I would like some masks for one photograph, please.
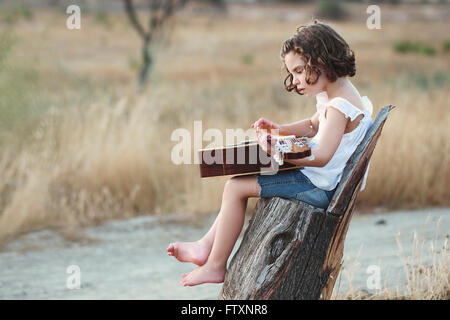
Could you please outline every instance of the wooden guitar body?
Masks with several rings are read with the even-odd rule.
[[[245,141],[240,143],[219,148],[199,149],[200,169],[200,174],[202,178],[219,176],[258,174],[265,172],[294,169],[302,167],[286,162],[279,166],[274,160],[272,156],[271,158],[256,141]],[[307,157],[311,155],[311,151],[306,138],[297,138],[293,136],[285,137],[269,137],[268,143],[276,143],[282,147],[287,143],[291,147],[285,150],[283,159],[288,160],[299,159]],[[292,142],[285,142],[288,140]]]

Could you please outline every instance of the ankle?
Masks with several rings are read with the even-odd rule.
[[[202,247],[211,248],[212,246],[212,242],[211,242],[206,239],[203,238],[195,242],[200,246]]]
[[[226,271],[227,262],[223,263],[223,262],[210,261],[209,258],[205,264],[207,267],[208,268],[215,271]]]

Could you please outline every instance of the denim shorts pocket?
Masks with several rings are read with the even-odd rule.
[[[307,203],[316,207],[326,209],[328,206],[330,202],[325,191],[319,188],[315,188],[313,189],[297,193],[296,198],[296,199]]]

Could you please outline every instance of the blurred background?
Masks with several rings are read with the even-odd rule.
[[[54,230],[70,241],[80,239],[80,229],[112,220],[144,216],[160,217],[178,214],[186,224],[195,224],[218,212],[226,178],[200,179],[198,165],[174,165],[171,160],[171,133],[179,127],[193,131],[194,120],[201,120],[203,129],[247,128],[261,116],[282,124],[310,117],[315,111],[315,101],[285,91],[283,84],[285,74],[279,55],[282,42],[295,33],[296,28],[317,18],[329,24],[344,37],[356,54],[357,74],[351,79],[362,95],[367,95],[374,104],[374,119],[380,108],[391,104],[396,106],[387,121],[372,158],[366,189],[359,196],[356,209],[360,214],[397,210],[416,210],[433,207],[448,208],[450,204],[450,138],[449,134],[450,68],[449,1],[369,1],[381,8],[381,29],[370,29],[366,26],[368,1],[279,1],[195,0],[159,1],[95,0],[74,1],[52,0],[14,1],[2,0],[0,8],[0,247],[32,231]],[[80,29],[68,28],[73,11],[66,11],[70,4],[80,7]],[[252,212],[256,199],[249,201],[248,213]]]

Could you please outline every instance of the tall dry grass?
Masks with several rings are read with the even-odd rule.
[[[0,240],[41,227],[74,227],[113,218],[121,218],[141,214],[160,214],[172,212],[190,212],[203,213],[219,210],[224,178],[200,180],[198,165],[175,166],[171,161],[171,150],[175,143],[169,139],[176,128],[193,129],[194,120],[202,120],[203,129],[247,128],[256,119],[263,116],[282,123],[305,118],[313,115],[315,102],[285,92],[282,86],[283,74],[278,56],[281,41],[291,35],[297,25],[304,23],[275,20],[246,20],[223,17],[182,17],[169,42],[172,46],[158,50],[149,91],[139,96],[133,93],[136,73],[135,62],[139,55],[139,40],[123,16],[113,16],[110,29],[95,23],[95,19],[88,17],[83,20],[84,31],[71,33],[60,26],[63,15],[38,11],[34,20],[15,24],[14,35],[19,41],[8,63],[18,65],[25,60],[40,61],[32,66],[39,74],[39,93],[47,97],[53,106],[45,109],[40,116],[26,122],[29,134],[18,137],[13,131],[3,132],[0,159]],[[334,24],[356,51],[358,74],[353,80],[363,96],[368,95],[375,107],[375,114],[385,105],[392,104],[397,106],[387,122],[372,159],[366,190],[359,197],[359,205],[401,207],[448,206],[450,197],[447,186],[450,175],[449,162],[449,73],[435,81],[436,76],[449,69],[449,61],[446,56],[406,56],[393,52],[392,45],[398,40],[408,39],[411,33],[438,43],[445,38],[441,25],[424,22],[408,24],[408,30],[394,23],[384,25],[384,31],[371,31],[357,23]]]
[[[345,280],[348,284],[348,289],[344,292],[339,292],[339,285],[336,286],[331,299],[340,300],[348,299],[353,300],[367,299],[372,300],[450,300],[450,259],[449,234],[446,234],[442,244],[438,241],[439,229],[442,218],[437,221],[435,233],[433,238],[427,240],[424,235],[420,235],[415,231],[413,234],[410,250],[405,250],[400,233],[395,234],[398,250],[397,257],[400,259],[403,270],[403,276],[395,275],[390,274],[389,270],[383,273],[383,282],[380,289],[364,290],[357,289],[353,285],[353,279],[360,266],[358,259],[360,253],[353,259],[347,258],[347,262],[346,267],[342,270],[337,283]],[[426,229],[428,220],[423,228]]]

